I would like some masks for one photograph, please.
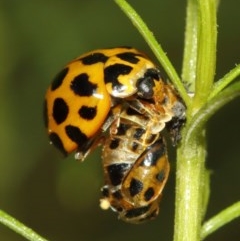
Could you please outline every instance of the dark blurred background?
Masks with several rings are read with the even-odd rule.
[[[137,31],[113,1],[109,0],[64,0],[60,1],[0,0],[0,9],[0,134],[0,209],[4,210],[49,239],[54,241],[79,240],[89,241],[132,240],[155,240],[172,241],[173,229],[175,167],[175,159],[171,158],[172,171],[162,199],[160,215],[156,220],[139,226],[124,223],[117,220],[116,214],[110,211],[102,211],[99,207],[100,188],[103,182],[99,149],[83,163],[76,162],[72,156],[65,159],[50,145],[43,125],[42,108],[45,91],[54,76],[69,60],[92,49],[125,45],[139,48],[152,56],[151,51]],[[208,125],[208,156],[207,165],[212,170],[211,195],[207,217],[214,215],[222,209],[240,199],[240,123],[240,101],[239,99],[226,106],[213,117]],[[173,0],[149,0],[145,1],[131,0],[132,4],[153,31],[179,73],[181,69],[185,14],[185,1]],[[240,28],[239,1],[229,0],[221,3],[218,16],[219,30],[216,79],[220,78],[240,61]],[[206,240],[240,240],[240,221],[239,218],[211,236]],[[9,241],[19,241],[26,240],[0,224],[0,240]]]

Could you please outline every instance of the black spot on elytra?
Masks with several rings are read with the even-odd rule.
[[[111,184],[114,186],[116,186],[120,184],[121,184],[123,178],[126,171],[129,170],[130,166],[130,165],[126,163],[123,163],[119,164],[114,164],[107,167],[107,171],[109,175],[110,181],[111,179]]]
[[[114,149],[116,149],[119,145],[120,139],[119,139],[116,138],[112,140],[109,146],[109,148],[113,150]]]
[[[120,123],[120,124],[117,130],[117,135],[122,136],[120,135],[125,135],[127,130],[131,127],[129,124]]]
[[[133,197],[142,191],[143,187],[143,184],[140,180],[133,178],[130,183],[129,191],[131,196],[132,197]]]
[[[153,188],[151,187],[149,188],[148,188],[144,194],[144,198],[146,202],[147,201],[152,200],[150,199],[154,196],[154,192],[155,193]]]
[[[61,72],[59,72],[53,80],[52,84],[51,85],[51,90],[53,91],[57,89],[57,88],[61,86],[61,85],[69,70],[69,68],[68,67],[64,68]]]
[[[136,140],[139,140],[141,137],[146,131],[144,129],[140,128],[136,128],[135,132],[133,136]]]
[[[157,141],[146,150],[145,153],[142,154],[142,156],[144,156],[143,160],[140,165],[143,166],[155,166],[161,157],[165,155],[166,154],[165,149],[164,143],[163,143],[162,139],[160,139]]]
[[[108,66],[104,70],[104,80],[106,84],[108,83],[112,83],[112,89],[118,91],[118,92],[122,92],[124,89],[123,90],[123,85],[118,81],[118,77],[121,75],[125,75],[129,74],[132,70],[132,67],[127,65],[121,64],[116,64]]]
[[[53,132],[49,134],[49,138],[51,143],[57,148],[66,156],[67,154],[66,150],[65,150],[62,142],[60,138],[56,133]]]
[[[65,128],[66,133],[69,138],[74,142],[78,144],[79,148],[80,147],[88,141],[88,139],[86,135],[82,132],[81,131],[79,128],[71,125],[67,125]]]
[[[57,124],[60,124],[65,121],[68,115],[69,111],[69,109],[65,101],[61,98],[57,98],[54,100],[53,109],[53,117]]]
[[[156,175],[156,179],[160,182],[163,182],[165,179],[165,171],[163,170],[161,171]]]
[[[79,110],[78,112],[81,118],[85,119],[86,120],[90,120],[94,119],[95,115],[96,117],[97,111],[97,107],[94,107],[82,106]]]
[[[135,142],[133,142],[131,147],[132,151],[136,151],[139,146],[139,144]]]
[[[108,57],[101,53],[95,53],[91,54],[82,58],[78,59],[81,60],[84,65],[90,65],[95,64],[100,62],[105,63],[107,61]]]
[[[97,84],[92,83],[89,79],[89,77],[86,73],[82,73],[74,78],[70,86],[73,91],[76,95],[83,96],[90,96],[94,93],[95,93],[97,88]]]
[[[137,57],[141,55],[131,52],[125,52],[123,53],[117,54],[117,57],[120,58],[120,59],[130,63],[136,64],[140,61],[139,60]]]
[[[147,213],[150,207],[150,205],[142,207],[138,208],[135,208],[130,210],[126,212],[125,217],[128,218],[134,218],[142,215],[146,213],[146,211]]]

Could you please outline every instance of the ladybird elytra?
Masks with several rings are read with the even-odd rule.
[[[132,167],[132,171],[128,173],[125,178],[122,187],[122,192],[123,194],[129,202],[143,206],[147,205],[157,198],[161,193],[166,182],[167,181],[170,168],[167,155],[165,148],[165,144],[161,138],[151,146],[145,150]],[[138,193],[140,182],[143,183],[141,190],[140,189]],[[142,177],[138,179],[135,177]],[[132,180],[139,180],[137,182]]]
[[[97,63],[93,65],[88,65],[84,66],[79,60],[72,62],[67,66],[68,72],[65,76],[60,86],[52,91],[50,86],[46,94],[48,114],[48,131],[50,135],[53,132],[58,134],[62,141],[65,151],[69,153],[77,149],[79,145],[81,145],[81,137],[78,142],[77,138],[70,138],[66,128],[69,126],[73,126],[79,129],[87,139],[82,138],[84,141],[94,136],[101,127],[107,116],[110,108],[111,102],[110,96],[107,92],[106,87],[103,81],[102,63]],[[95,71],[91,71],[93,67]]]

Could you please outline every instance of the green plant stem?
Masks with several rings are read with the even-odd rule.
[[[115,1],[125,14],[126,14],[133,24],[138,30],[147,43],[166,72],[169,78],[171,79],[182,98],[187,106],[189,105],[190,101],[190,99],[181,80],[173,66],[164,51],[155,38],[153,34],[148,28],[147,26],[141,18],[133,8],[124,0],[115,0]]]
[[[209,97],[209,99],[213,98],[215,96],[219,93],[228,85],[237,78],[240,74],[240,65],[238,65],[230,71],[221,79],[214,84],[213,89]]]
[[[201,77],[201,72],[204,68],[203,58],[206,53],[209,55],[208,48],[211,42],[206,45],[201,42],[200,36],[203,37],[206,33],[202,29],[204,14],[199,19],[200,7],[204,8],[203,3],[206,0],[202,0],[202,4],[196,0],[188,0],[186,26],[186,30],[185,34],[186,40],[184,52],[183,74],[184,81],[190,85],[190,89],[195,87],[195,101],[188,109],[187,116],[187,120],[188,122],[182,133],[182,142],[177,151],[177,163],[176,186],[175,213],[174,241],[199,241],[200,239],[201,222],[203,217],[202,213],[205,213],[208,198],[204,196],[205,190],[209,190],[208,182],[206,183],[205,161],[206,157],[206,146],[205,131],[203,125],[199,132],[186,140],[185,138],[188,134],[188,126],[190,121],[196,110],[201,107],[202,101],[199,105],[199,98],[202,100],[198,92],[202,86],[197,82],[196,87],[193,83]],[[208,7],[206,3],[204,7]],[[191,34],[195,34],[192,37]]]
[[[185,35],[184,48],[183,63],[182,70],[182,79],[189,92],[194,92],[195,88],[196,70],[197,58],[196,51],[197,53],[198,40],[197,36],[198,32],[198,23],[197,4],[196,0],[188,0],[187,2],[186,23]]]
[[[219,213],[203,224],[201,232],[201,240],[202,240],[215,231],[224,225],[236,218],[239,218],[240,216],[240,202],[237,202]]]
[[[11,229],[17,233],[18,233],[27,239],[33,241],[46,241],[48,240],[44,238],[39,235],[33,231],[33,230],[26,226],[22,223],[17,220],[6,213],[4,211],[0,210],[0,222]]]
[[[182,142],[177,152],[178,159],[177,164],[176,191],[176,205],[174,241],[196,241],[200,240],[200,232],[201,222],[205,212],[208,201],[208,192],[209,188],[208,173],[205,169],[204,165],[206,156],[204,128],[206,123],[213,114],[223,106],[235,98],[240,97],[240,82],[237,82],[229,86],[203,106],[201,110],[197,113],[187,125],[183,131],[182,136]],[[218,220],[218,223],[222,223],[230,221],[232,212],[228,212],[228,216],[221,215],[222,221]],[[218,227],[212,228],[212,232],[216,230],[220,225]],[[236,216],[232,215],[232,219]]]
[[[189,123],[187,128],[188,128],[187,134],[184,137],[184,142],[188,142],[192,137],[197,135],[204,127],[207,121],[222,107],[234,99],[240,96],[240,82],[237,82],[230,85],[216,96],[206,103],[199,112],[196,113]]]
[[[191,104],[188,109],[186,126],[182,133],[182,142],[177,151],[177,164],[176,187],[176,200],[174,236],[174,241],[196,241],[200,240],[201,223],[205,212],[208,200],[209,181],[208,174],[205,168],[206,150],[205,123],[198,123],[198,131],[193,134],[189,134],[189,128],[192,119],[202,106],[206,103],[213,84],[215,71],[216,53],[216,40],[217,34],[216,27],[216,0],[189,0],[188,3],[186,27],[186,35],[188,43],[185,46],[184,55],[185,61],[183,67],[185,78],[190,78],[186,81],[191,84],[195,79],[195,95]],[[190,47],[194,47],[196,51],[191,51]],[[194,26],[193,31],[187,28]],[[198,19],[191,14],[197,14]],[[188,34],[196,34],[193,36],[188,36]],[[193,11],[190,15],[189,11]]]
[[[196,70],[196,80],[194,101],[192,107],[193,108],[192,113],[194,114],[207,100],[211,91],[214,79],[216,62],[216,55],[217,33],[216,15],[217,7],[217,0],[194,0],[198,2],[198,10],[199,8],[198,14],[199,18],[198,37],[197,67]]]
[[[203,129],[199,135],[193,137],[186,143],[181,144],[177,151],[178,160],[177,161],[176,191],[176,205],[174,235],[174,241],[199,241],[201,223],[202,217],[201,213],[204,212],[202,205],[204,201],[203,198],[204,189],[206,189],[205,176],[206,178],[204,165],[206,156],[205,132]],[[183,137],[184,139],[184,132]]]
[[[209,180],[208,175],[209,175],[204,166],[206,155],[206,143],[204,132],[205,124],[213,114],[223,106],[235,98],[240,97],[240,82],[237,82],[231,85],[208,102],[192,119],[187,125],[183,131],[182,138],[182,142],[177,152],[178,159],[177,164],[176,191],[176,207],[174,241],[198,241],[200,238],[200,234],[201,222],[205,212],[208,201]],[[222,224],[228,220],[221,220]],[[230,212],[228,218],[230,221]],[[224,218],[224,214],[220,217]],[[217,229],[216,227],[213,231]]]

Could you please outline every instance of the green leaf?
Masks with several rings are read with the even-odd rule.
[[[236,82],[225,89],[220,93],[205,104],[195,115],[190,122],[186,128],[186,135],[184,141],[184,142],[188,142],[191,137],[200,133],[202,129],[211,116],[222,107],[232,100],[240,96],[240,82]]]
[[[46,241],[48,240],[44,238],[39,235],[31,229],[20,222],[6,213],[4,211],[0,210],[0,222],[14,231],[19,234],[26,238],[27,240],[34,241]]]
[[[230,206],[213,217],[209,220],[204,223],[202,227],[201,234],[201,240],[205,239],[208,235],[212,233],[224,225],[235,219],[240,217],[240,202],[238,202]]]
[[[213,98],[215,96],[220,92],[227,86],[237,78],[240,74],[240,65],[238,65],[230,71],[221,79],[214,84],[213,89],[209,97],[209,99]]]

